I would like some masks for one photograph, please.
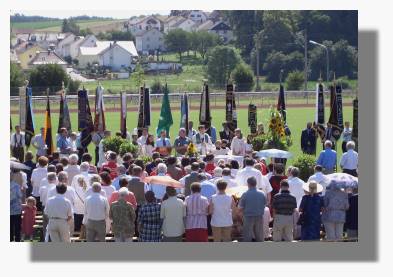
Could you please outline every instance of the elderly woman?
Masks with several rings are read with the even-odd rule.
[[[341,190],[337,182],[332,181],[329,185],[324,197],[324,205],[325,209],[322,215],[322,220],[324,224],[326,233],[326,240],[338,240],[342,239],[343,235],[343,227],[345,222],[346,216],[346,210],[348,210],[349,206],[348,196],[347,193]]]
[[[166,186],[158,184],[152,184],[151,187],[151,191],[153,191],[155,195],[155,198],[161,202],[166,192]],[[159,163],[157,167],[157,176],[167,176],[167,166],[163,163]]]
[[[300,205],[299,209],[300,215],[298,223],[301,227],[301,240],[320,240],[321,213],[323,206],[323,198],[318,194],[324,189],[321,185],[313,181],[309,183],[304,183],[303,188],[307,194],[303,196]]]

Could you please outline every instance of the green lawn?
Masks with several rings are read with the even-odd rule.
[[[296,108],[287,110],[287,116],[288,124],[291,130],[293,139],[293,144],[290,148],[289,151],[293,153],[295,157],[301,153],[300,148],[300,137],[302,129],[304,129],[307,122],[313,120],[315,109],[313,108]],[[113,113],[106,113],[106,125],[111,131],[115,132],[119,130],[120,126],[119,113]],[[244,109],[238,111],[238,127],[242,129],[246,136],[249,132],[249,128],[247,125],[248,112]],[[217,129],[218,132],[221,128],[221,124],[225,119],[225,111],[212,109],[213,124]],[[172,113],[174,124],[171,129],[171,140],[173,141],[177,133],[180,122],[180,111],[174,111]],[[127,125],[129,130],[131,130],[137,125],[137,113],[128,112]],[[266,127],[267,117],[268,119],[268,109],[258,109],[258,121],[263,122]],[[353,112],[351,107],[344,107],[344,120],[352,122]],[[35,117],[35,124],[37,131],[44,123],[44,114],[37,114]],[[159,113],[158,111],[152,113],[152,123],[151,132],[155,129],[158,123]],[[57,130],[58,124],[58,113],[52,113],[52,124],[54,132]],[[197,125],[199,112],[197,111],[191,111],[189,119],[194,121],[194,125]],[[73,129],[77,128],[77,114],[72,112],[71,117]],[[12,115],[12,121],[14,125],[18,121],[18,115]],[[338,150],[339,159],[342,155],[341,148],[341,142],[340,140]],[[92,143],[89,147],[89,152],[94,153]],[[318,143],[317,153],[322,148],[320,143]],[[291,164],[292,160],[289,160],[289,164]],[[326,119],[328,115],[326,114]]]

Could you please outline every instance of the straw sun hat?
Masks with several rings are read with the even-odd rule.
[[[319,193],[323,191],[323,186],[320,184],[312,181],[308,183],[304,183],[303,186],[303,190],[307,191],[305,192],[310,192],[310,190],[316,190],[315,193]]]

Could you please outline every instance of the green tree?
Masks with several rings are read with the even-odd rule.
[[[64,19],[62,23],[62,32],[65,33],[70,32],[76,35],[79,35],[80,33],[80,28],[77,24],[76,21],[70,18],[71,19]]]
[[[19,87],[24,85],[24,75],[20,68],[20,66],[14,63],[10,63],[10,85],[11,89]]]
[[[89,28],[84,28],[86,29],[81,29],[79,33],[80,36],[85,36],[93,34],[92,30]]]
[[[250,91],[253,89],[254,85],[254,74],[250,67],[246,64],[245,63],[241,63],[237,65],[236,65],[235,69],[232,71],[231,76],[232,80],[235,82],[236,86],[236,91]]]
[[[35,68],[30,72],[30,76],[29,83],[32,87],[36,87],[39,90],[44,90],[49,87],[52,92],[60,89],[63,81],[66,87],[69,81],[69,77],[65,71],[60,65],[54,64],[47,64],[45,65],[40,65]]]
[[[266,71],[266,80],[270,82],[279,82],[280,72],[283,68],[284,69],[286,61],[286,56],[283,52],[279,51],[272,51],[267,55],[265,63],[263,65],[263,69],[265,73]]]
[[[304,76],[303,72],[298,71],[294,71],[289,73],[287,79],[286,77],[287,89],[290,90],[299,90],[304,82]]]
[[[344,40],[340,40],[334,44],[331,49],[332,55],[332,65],[333,65],[332,69],[336,74],[336,76],[348,76],[350,79],[357,78],[358,56],[357,51],[354,47],[349,45],[348,41]]]
[[[131,76],[132,81],[133,81],[136,85],[139,90],[139,87],[143,85],[144,79],[145,81],[144,71],[142,67],[138,62],[137,64],[134,71]]]
[[[206,54],[209,49],[219,44],[220,44],[221,40],[219,36],[215,34],[209,33],[205,31],[200,31],[196,32],[196,44],[198,53],[201,55],[202,59],[204,59]]]
[[[129,31],[125,31],[111,30],[109,33],[108,31],[106,37],[107,35],[108,40],[125,41],[135,41],[135,38],[133,34]]]
[[[164,40],[166,47],[169,51],[175,52],[179,55],[179,59],[181,63],[182,60],[182,53],[188,50],[190,46],[189,37],[187,32],[181,29],[176,29],[171,31],[170,31],[165,35]]]
[[[210,83],[217,87],[224,87],[229,80],[231,73],[238,63],[243,62],[240,56],[239,52],[236,48],[229,46],[217,46],[210,49],[206,56],[207,65],[206,66],[206,72]]]

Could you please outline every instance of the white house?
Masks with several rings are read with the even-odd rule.
[[[156,17],[152,15],[151,16],[147,16],[143,18],[135,18],[131,20],[126,24],[127,28],[127,30],[131,31],[133,34],[137,34],[141,32],[153,29],[159,30],[163,30],[163,25],[161,21]]]
[[[208,17],[205,12],[204,12],[201,10],[191,10],[188,15],[188,19],[190,19],[195,22],[198,23],[202,23],[206,21]]]
[[[232,28],[226,23],[222,21],[220,21],[216,23],[208,30],[208,32],[218,34],[216,35],[220,36],[224,43],[228,43],[229,42],[234,38]]]
[[[196,22],[190,19],[183,18],[183,19],[178,21],[168,27],[167,32],[177,29],[181,29],[185,31],[190,32],[195,31],[197,24]]]
[[[59,55],[63,57],[70,56],[70,44],[74,42],[75,38],[75,35],[71,33],[69,33],[61,40],[60,40],[56,47],[55,52]]]
[[[160,51],[165,50],[164,39],[164,34],[156,29],[152,29],[147,31],[141,32],[139,34],[135,35],[136,44],[136,48],[138,52],[142,52],[142,53],[151,51],[160,50]]]
[[[171,30],[173,25],[177,24],[179,21],[183,21],[185,18],[181,16],[169,16],[164,22],[164,32],[167,33]]]

